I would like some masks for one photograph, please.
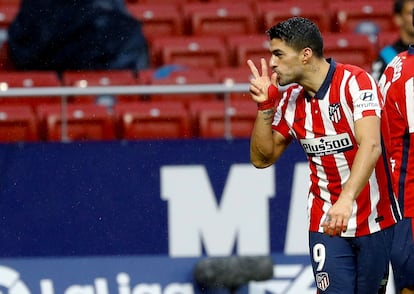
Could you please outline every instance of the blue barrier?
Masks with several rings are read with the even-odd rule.
[[[0,260],[0,290],[7,290],[1,293],[22,294],[122,294],[185,294],[208,293],[222,294],[229,293],[227,289],[221,288],[202,288],[196,283],[192,274],[193,269],[199,258],[171,258],[164,256],[128,256],[120,257],[108,256],[106,257],[59,258],[41,258]],[[292,257],[281,255],[273,255],[274,265],[274,278],[270,280],[250,283],[238,289],[237,293],[250,293],[263,294],[267,293],[312,294],[316,292],[308,256],[296,256]]]
[[[202,140],[64,143],[10,144],[0,145],[0,239],[0,257],[21,256],[59,256],[169,254],[168,234],[168,202],[160,196],[161,183],[160,170],[166,166],[201,166],[205,168],[219,205],[231,166],[238,164],[249,165],[249,140]],[[282,252],[285,238],[293,170],[296,162],[305,160],[298,144],[294,144],[281,159],[275,172],[275,198],[269,199],[270,252]]]

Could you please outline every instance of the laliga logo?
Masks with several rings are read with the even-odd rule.
[[[30,292],[26,285],[19,278],[19,273],[9,268],[2,266],[0,266],[0,294],[30,294]],[[1,290],[4,286],[8,291],[5,293]]]

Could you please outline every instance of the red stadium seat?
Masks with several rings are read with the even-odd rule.
[[[12,71],[16,70],[14,63],[11,61],[9,53],[8,42],[6,41],[1,44],[0,45],[0,72],[3,71]]]
[[[263,32],[279,22],[295,16],[300,16],[308,18],[317,24],[321,32],[326,32],[331,31],[329,15],[326,11],[326,8],[322,1],[296,0],[298,1],[273,1],[257,2],[256,7],[256,13],[258,17],[259,23],[263,24],[263,27],[259,28]]]
[[[161,37],[154,38],[151,44],[152,60],[153,67],[156,67],[168,64],[176,64],[193,67],[206,68],[214,68],[228,65],[228,54],[226,46],[223,40],[218,37],[212,36],[179,36],[175,37],[167,36],[159,36]]]
[[[7,88],[24,87],[58,87],[62,85],[56,73],[52,71],[8,71],[6,72],[0,72],[0,82],[6,84],[7,84]]]
[[[0,107],[0,142],[30,142],[38,140],[37,121],[35,114],[30,106],[24,105],[4,105]]]
[[[227,36],[225,35],[246,34],[257,33],[254,17],[251,7],[248,3],[237,2],[202,2],[200,3],[190,3],[183,6],[183,11],[187,24],[190,29],[189,33],[193,35],[211,35],[215,36],[220,35]]]
[[[246,61],[251,58],[255,63],[260,62],[260,58],[264,58],[268,59],[270,56],[269,46],[269,42],[268,37],[264,34],[255,34],[253,35],[241,35],[227,36],[226,41],[228,46],[228,50],[231,57],[230,64],[234,66],[246,66]]]
[[[170,72],[168,75],[164,76],[156,77],[156,71],[151,72],[147,71],[148,76],[142,79],[148,80],[149,84],[154,85],[186,85],[209,84],[217,82],[207,69],[202,69],[186,68],[186,69],[174,71]],[[186,106],[187,106],[190,101],[195,100],[213,100],[217,98],[217,95],[214,93],[197,93],[197,91],[189,93],[183,93],[161,94],[153,94],[149,96],[150,100],[155,101],[178,101]]]
[[[147,4],[182,4],[199,1],[197,0],[126,0],[127,5],[128,4],[132,3]]]
[[[5,3],[1,2],[0,5],[0,29],[7,29],[11,22],[13,21],[19,10],[19,5],[9,2],[11,3]]]
[[[189,138],[190,134],[188,114],[183,104],[176,101],[159,101],[155,102],[147,101],[146,102],[124,103],[117,104],[115,108],[115,114],[118,126],[118,137],[121,139],[134,140],[141,139],[170,139]]]
[[[128,10],[131,15],[141,21],[143,25],[143,31],[146,37],[150,40],[154,37],[162,35],[166,36],[173,35],[183,35],[183,17],[178,7],[178,4],[167,3],[163,4],[155,3],[143,3],[136,3],[127,5]]]
[[[13,5],[20,6],[21,2],[23,1],[21,0],[1,0],[0,5],[2,4],[3,5]]]
[[[192,119],[192,123],[194,130],[194,134],[202,138],[221,138],[225,137],[230,138],[246,138],[250,137],[251,133],[257,113],[257,107],[250,101],[243,101],[232,102],[230,106],[226,109],[226,103],[222,101],[205,102],[195,101],[190,104],[189,110]]]
[[[4,91],[10,88],[25,88],[48,87],[60,87],[61,83],[56,73],[51,71],[0,71],[0,88]],[[59,96],[41,96],[31,97],[24,96],[20,97],[6,97],[0,98],[0,105],[14,105],[12,104],[28,105],[35,107],[41,103],[59,103],[60,101]]]
[[[333,57],[338,62],[351,64],[359,66],[366,70],[370,71],[371,65],[376,56],[376,46],[367,35],[350,33],[333,33],[324,35],[324,53],[325,57]]]
[[[346,0],[339,0],[335,1],[330,1],[328,5],[328,12],[331,16],[332,22],[332,26],[334,27],[334,31],[341,32],[354,32],[365,29],[362,27],[358,27],[359,25],[372,23],[376,25],[381,32],[392,31],[396,29],[394,22],[392,5],[394,1],[386,0],[350,1]]]
[[[251,72],[247,65],[236,67],[225,67],[219,68],[213,71],[213,75],[217,82],[229,85],[236,83],[249,83],[251,76]],[[231,101],[235,100],[239,100],[250,101],[250,96],[248,88],[246,88],[246,91],[241,93],[239,92],[229,93],[229,97]]]
[[[137,80],[134,74],[131,70],[87,70],[83,71],[65,71],[62,76],[63,84],[66,86],[71,86],[83,88],[94,86],[112,86],[135,85],[137,84]],[[138,95],[111,95],[101,94],[103,95],[91,96],[80,95],[80,96],[70,97],[72,102],[97,102],[102,104],[111,103],[111,101],[106,101],[106,99],[111,100],[115,103],[113,100],[138,100]]]
[[[41,124],[40,130],[42,139],[49,141],[86,141],[107,140],[111,140],[115,138],[113,117],[110,115],[105,107],[93,104],[85,103],[78,103],[76,104],[68,104],[64,116],[62,114],[62,109],[61,105],[53,105],[51,104],[39,105],[36,110]],[[67,139],[62,131],[62,130],[67,130]]]

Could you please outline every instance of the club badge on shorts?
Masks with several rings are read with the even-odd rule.
[[[317,288],[318,288],[323,291],[325,291],[329,286],[329,278],[328,273],[324,272],[321,272],[316,274],[316,280]]]

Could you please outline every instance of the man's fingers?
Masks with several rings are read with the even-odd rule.
[[[264,58],[261,58],[261,62],[262,74],[263,77],[267,77],[268,75],[268,69],[266,61]]]
[[[277,80],[278,76],[276,72],[273,72],[271,76],[271,82],[272,84],[277,86],[278,84]]]
[[[337,235],[339,236],[342,234],[340,233],[346,232],[347,228],[347,223],[342,220],[330,219],[332,218],[328,217],[327,218],[323,224],[322,225],[324,233],[331,235],[329,236],[333,236]]]
[[[250,60],[247,60],[247,63],[249,67],[254,78],[259,78],[260,76],[260,74],[258,70],[252,60],[248,59]]]

